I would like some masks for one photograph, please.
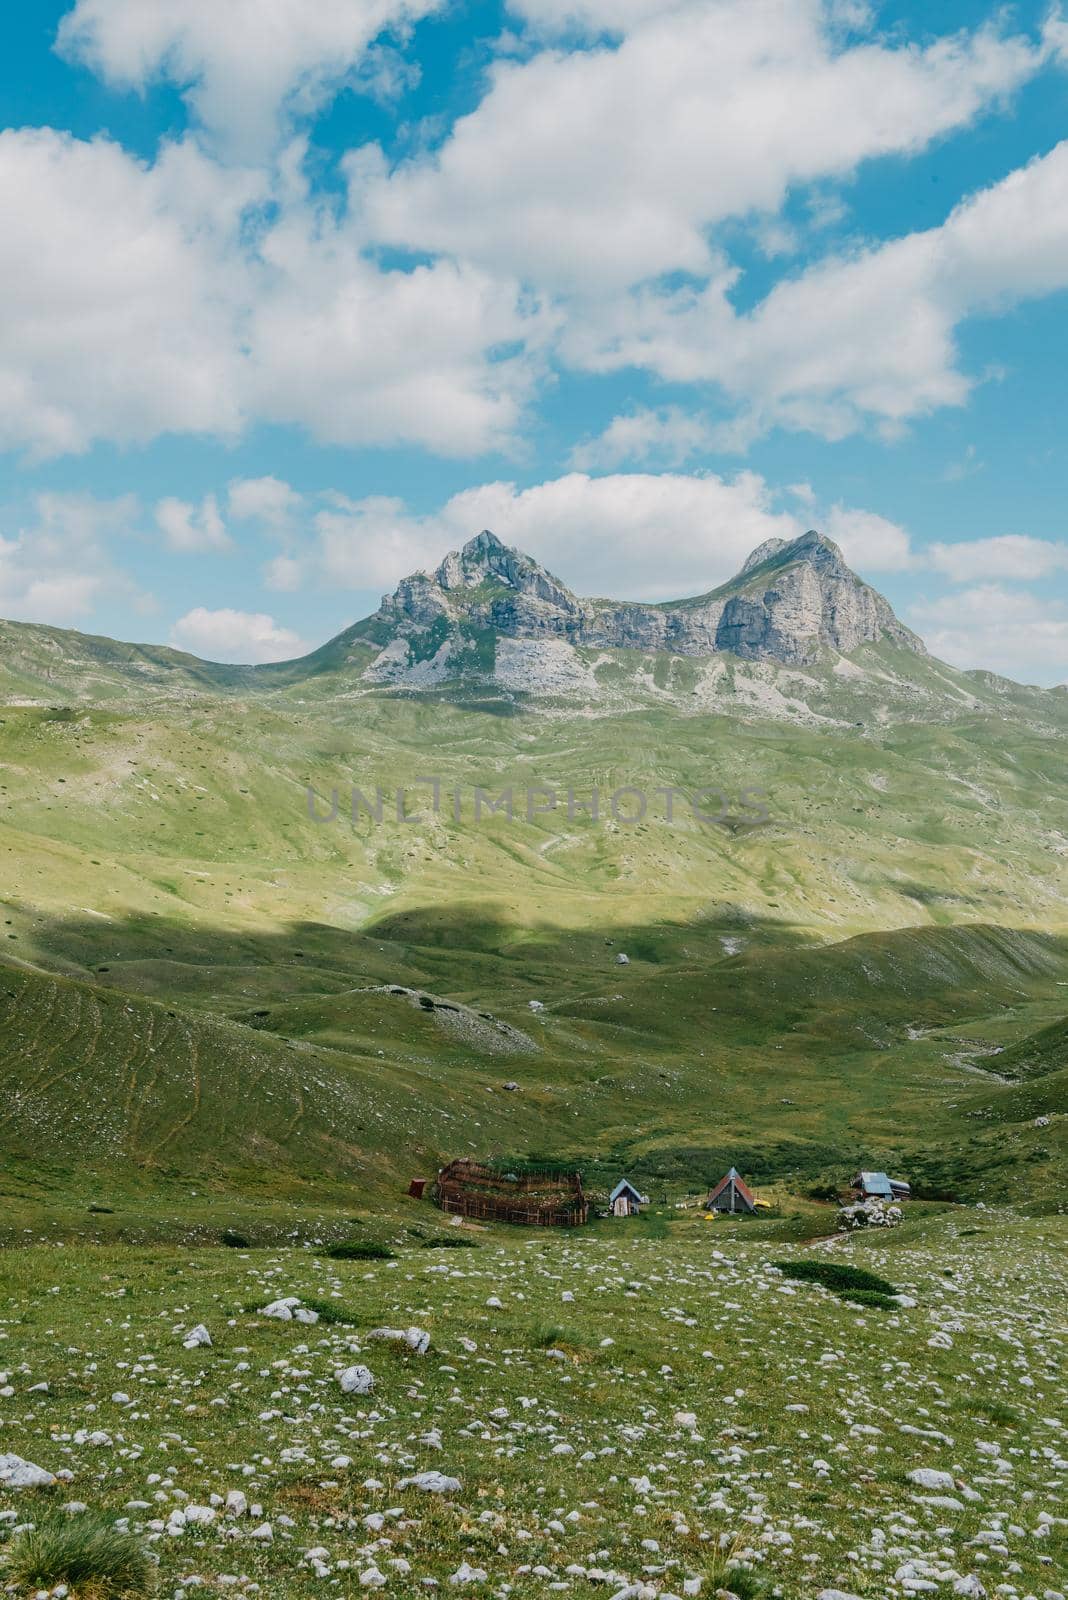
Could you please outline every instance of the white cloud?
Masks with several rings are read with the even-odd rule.
[[[1068,568],[1068,543],[1049,541],[1023,535],[1005,535],[986,539],[931,544],[926,555],[931,565],[957,583],[970,583],[986,579],[1031,581]]]
[[[611,300],[567,334],[567,347],[574,362],[600,372],[644,365],[672,382],[717,382],[739,406],[738,442],[773,423],[839,438],[873,420],[888,433],[940,406],[962,404],[973,383],[959,368],[953,333],[967,316],[1001,311],[1018,302],[1068,286],[1068,141],[958,206],[941,226],[885,243],[850,258],[831,258],[778,285],[750,314],[737,315],[728,297],[734,274],[727,266],[704,286],[663,294],[648,290]]]
[[[571,453],[571,464],[578,469],[610,469],[626,463],[644,464],[654,460],[678,467],[694,455],[716,449],[717,429],[699,413],[690,412],[679,406],[670,406],[657,410],[641,406],[615,417],[601,434],[576,446]]]
[[[558,28],[577,16],[594,28],[623,28],[622,43],[575,50],[544,49],[527,60],[497,62],[487,95],[473,112],[456,123],[443,146],[367,183],[366,214],[375,237],[411,248],[443,251],[540,286],[602,294],[676,271],[706,276],[718,269],[708,230],[725,219],[778,211],[791,187],[846,176],[865,160],[894,153],[913,154],[937,137],[966,123],[1039,70],[1051,46],[986,28],[895,49],[878,37],[844,41],[824,0],[682,0],[678,3],[579,4],[528,0],[521,10],[537,24]]]
[[[229,516],[237,520],[257,522],[276,532],[287,530],[303,504],[303,498],[292,486],[276,477],[268,475],[252,479],[235,479],[227,486]]]
[[[772,493],[761,477],[745,471],[730,481],[714,476],[630,474],[594,478],[577,472],[524,490],[509,482],[490,483],[455,494],[436,515],[416,516],[401,501],[381,498],[343,502],[316,518],[322,566],[331,581],[353,588],[389,588],[409,572],[436,565],[446,550],[462,543],[484,527],[535,557],[581,594],[601,594],[608,586],[614,598],[668,598],[704,591],[731,576],[751,549],[768,537],[793,537],[804,530],[795,517],[774,508]]]
[[[876,513],[835,504],[820,519],[821,531],[840,545],[848,562],[861,570],[871,572],[898,572],[910,570],[917,565],[917,558],[913,553],[909,534],[903,527]]]
[[[47,492],[34,497],[32,518],[13,538],[0,537],[0,615],[12,619],[62,626],[85,624],[102,594],[124,597],[141,606],[148,600],[112,564],[108,546],[109,537],[129,535],[139,513],[137,498],[129,495],[106,501],[85,493]]]
[[[236,437],[251,418],[304,427],[321,439],[344,445],[418,443],[450,455],[511,446],[541,360],[538,350],[549,325],[537,306],[520,300],[517,289],[465,265],[442,261],[408,271],[382,271],[364,255],[352,224],[311,203],[299,178],[299,150],[271,190],[263,177],[221,168],[188,144],[165,147],[154,166],[145,166],[105,139],[84,142],[47,130],[0,133],[0,215],[19,217],[19,226],[0,230],[0,287],[6,311],[0,329],[0,448],[22,448],[41,456],[86,450],[96,439],[141,443],[167,432]],[[280,207],[268,221],[259,208],[273,193]]]
[[[1061,602],[1020,590],[1008,591],[992,584],[981,585],[911,607],[910,620],[921,630],[932,653],[963,668],[984,668],[1027,681],[1062,682],[1068,674],[1068,608]]]
[[[304,564],[296,556],[280,555],[271,559],[264,567],[262,576],[265,587],[273,591],[287,593],[295,592],[302,586],[304,579]]]
[[[368,70],[373,78],[381,66],[369,49],[385,29],[403,34],[416,20],[440,8],[442,0],[240,0],[79,0],[59,28],[58,47],[65,55],[86,63],[112,85],[142,90],[158,79],[176,83],[196,117],[230,154],[252,159],[270,149],[287,117],[313,113],[346,83],[359,85]]]
[[[231,542],[220,514],[216,497],[208,494],[199,506],[170,496],[160,500],[155,509],[156,522],[171,549],[183,553],[198,553],[231,548]]]
[[[249,664],[291,659],[306,653],[309,647],[296,632],[279,625],[270,615],[223,608],[214,611],[199,606],[188,612],[175,623],[171,631],[171,642],[175,647],[188,651],[205,659]]]
[[[510,449],[538,370],[538,349],[550,326],[539,306],[521,302],[516,285],[464,264],[441,260],[406,271],[383,272],[367,259],[354,228],[304,201],[293,203],[262,243],[268,285],[250,307],[248,323],[257,414],[279,422],[299,421],[324,442],[386,444],[413,439],[445,455],[476,454],[492,446]],[[518,347],[505,357],[496,353],[503,346]]]
[[[84,142],[46,129],[0,132],[0,214],[19,221],[0,230],[0,283],[5,313],[0,326],[0,448],[26,448],[42,456],[84,450],[97,437],[137,443],[169,431],[235,435],[242,423],[234,326],[243,286],[243,272],[230,250],[243,210],[259,189],[249,177],[224,173],[187,145],[167,147],[153,167],[144,166],[104,139]]]

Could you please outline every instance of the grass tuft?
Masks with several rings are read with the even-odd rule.
[[[69,1585],[75,1595],[93,1596],[95,1600],[137,1600],[154,1592],[156,1568],[141,1538],[118,1528],[110,1518],[90,1512],[74,1516],[58,1514],[42,1518],[34,1528],[27,1528],[14,1537],[8,1554],[7,1569],[11,1580],[23,1587],[53,1588],[61,1584]]]

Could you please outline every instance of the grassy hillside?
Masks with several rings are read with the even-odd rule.
[[[938,1591],[1056,1593],[1064,1563],[1063,1464],[1056,1420],[1066,1401],[1055,1314],[1066,1293],[1063,1222],[923,1216],[887,1239],[851,1238],[832,1254],[783,1241],[775,1229],[663,1215],[646,1222],[602,1224],[569,1237],[463,1229],[474,1250],[430,1250],[398,1228],[394,1262],[335,1262],[315,1249],[103,1248],[3,1252],[0,1285],[19,1340],[4,1446],[70,1481],[15,1497],[17,1521],[41,1526],[72,1500],[126,1524],[148,1541],[160,1564],[159,1594],[257,1590],[278,1600],[383,1587],[384,1594],[482,1592],[538,1600],[552,1589],[587,1600],[648,1585],[652,1595],[729,1592],[755,1600],[806,1600],[828,1589],[873,1600],[908,1591],[891,1576],[905,1569]],[[909,1303],[863,1304],[787,1274],[830,1264],[878,1274]],[[425,1356],[368,1337],[373,1327],[417,1325],[430,1334]],[[258,1313],[283,1294],[318,1311],[318,1323],[279,1322]],[[337,1375],[358,1361],[372,1371],[369,1395],[345,1394]],[[0,1562],[26,1548],[6,1523],[0,1531]],[[411,1478],[430,1471],[450,1479],[444,1493],[422,1491]],[[184,1337],[203,1322],[213,1343],[186,1350]],[[411,1213],[432,1231],[435,1215],[423,1205]]]
[[[6,1108],[0,1143],[32,1194],[36,1162],[58,1207],[65,1183],[83,1200],[92,1172],[144,1194],[183,1184],[224,1197],[280,1195],[336,1206],[397,1197],[412,1169],[472,1151],[561,1151],[601,1179],[627,1165],[651,1182],[696,1188],[727,1165],[805,1186],[860,1162],[907,1164],[932,1192],[997,1197],[1011,1165],[1021,1196],[1041,1203],[1060,1166],[1065,1121],[1048,1084],[1050,1126],[1034,1129],[1036,1095],[1014,1097],[1002,1080],[1059,1063],[1056,1040],[1018,1045],[1064,1016],[1067,839],[1060,805],[1068,774],[1060,698],[984,681],[914,658],[915,718],[889,714],[904,681],[893,652],[871,650],[858,678],[810,674],[808,722],[692,710],[661,702],[653,663],[648,703],[579,716],[571,706],[468,695],[409,697],[335,692],[346,665],[328,652],[317,676],[241,679],[220,693],[190,684],[177,695],[116,693],[105,705],[7,705],[0,720],[0,950],[11,979],[1,1017]],[[646,794],[644,818],[613,817],[609,795],[622,787]],[[512,814],[473,815],[476,790],[513,791]],[[723,792],[723,822],[699,820],[690,802],[702,788]],[[354,787],[370,800],[383,789],[382,820],[350,807]],[[525,1031],[537,1048],[511,1054],[504,1028]],[[802,692],[801,675],[781,674],[775,692]],[[744,800],[760,789],[764,820]]]

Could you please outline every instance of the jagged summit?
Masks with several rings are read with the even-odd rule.
[[[703,596],[660,604],[581,599],[533,558],[507,545],[485,529],[458,550],[449,553],[434,572],[413,574],[385,598],[373,621],[390,632],[390,661],[400,660],[396,644],[400,639],[424,661],[429,643],[443,666],[451,644],[468,650],[474,636],[483,633],[514,640],[561,640],[571,645],[699,656],[730,652],[745,659],[804,665],[828,650],[846,656],[865,643],[882,639],[923,654],[923,643],[897,620],[888,602],[851,572],[838,545],[814,529],[793,540],[769,539],[752,552],[735,579]]]
[[[739,571],[738,577],[744,576],[756,568],[781,556],[784,563],[794,560],[807,560],[817,564],[831,560],[846,566],[842,549],[825,535],[815,530],[810,530],[791,541],[776,537],[766,540],[752,551]]]

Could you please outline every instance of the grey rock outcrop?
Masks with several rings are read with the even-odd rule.
[[[481,632],[522,640],[561,640],[571,645],[703,657],[726,651],[747,660],[805,665],[829,650],[846,656],[864,643],[882,639],[924,655],[923,643],[898,621],[887,601],[852,573],[837,545],[814,530],[792,541],[769,539],[752,553],[735,579],[702,597],[661,604],[582,600],[537,562],[484,531],[459,550],[448,554],[434,573],[409,576],[383,602],[373,621],[397,636],[428,635],[436,655],[451,636],[471,638]]]

